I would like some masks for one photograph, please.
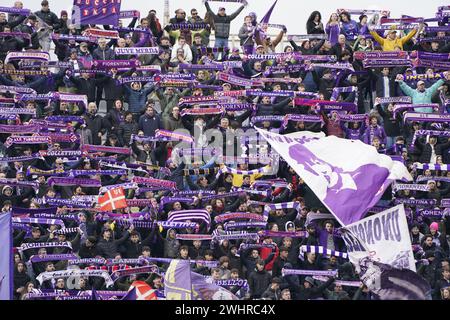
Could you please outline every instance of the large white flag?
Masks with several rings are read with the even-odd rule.
[[[415,262],[408,227],[407,221],[403,204],[402,204],[371,216],[345,227],[360,239],[359,240],[364,242],[373,260],[388,264],[395,268],[416,271]],[[350,260],[355,266],[358,272],[358,264],[360,260],[366,256],[366,252],[353,243],[351,237],[344,234],[343,238],[346,243]]]
[[[258,129],[257,130],[297,173],[338,220],[341,224],[346,225],[360,220],[368,210],[377,203],[390,183],[396,180],[412,181],[412,177],[403,164],[377,152],[375,148],[360,141],[343,139],[332,136],[325,137],[324,133],[298,132],[287,135],[281,135]]]

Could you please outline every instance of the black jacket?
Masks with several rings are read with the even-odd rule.
[[[419,161],[422,163],[429,163],[431,158],[432,152],[432,148],[430,144],[428,143],[425,144],[422,140],[423,139],[416,139],[415,144],[416,147],[422,151],[420,157]],[[447,143],[436,144],[434,147],[436,155],[443,155],[445,150],[449,149],[450,147],[450,139]]]
[[[108,241],[103,238],[98,242],[97,247],[98,253],[103,257],[108,259],[109,258],[113,259],[119,251],[118,250],[119,245],[126,241],[129,235],[129,231],[125,231],[121,239],[113,240],[111,239]]]
[[[254,271],[250,274],[248,278],[248,282],[250,290],[250,294],[252,298],[260,298],[266,290],[270,284],[271,280],[271,275],[265,270],[261,271]]]

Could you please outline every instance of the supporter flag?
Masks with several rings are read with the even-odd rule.
[[[118,24],[120,13],[121,1],[113,0],[104,0],[100,1],[86,0],[74,0],[73,4],[72,15],[72,23],[76,25],[87,25],[92,24],[105,25],[109,25],[118,26]]]
[[[211,277],[207,279],[202,275],[192,272],[191,271],[192,291],[192,295],[194,300],[240,300],[236,296],[229,291],[213,283],[213,281]]]
[[[127,203],[125,197],[124,190],[122,187],[114,189],[108,191],[102,196],[99,197],[98,202],[101,211],[111,211],[127,207]]]
[[[164,277],[164,288],[165,292],[166,300],[192,300],[192,290],[191,277],[190,262],[185,260],[179,260],[175,259],[171,261],[171,262]]]
[[[258,131],[295,171],[299,175],[343,226],[360,220],[368,210],[377,203],[389,185],[396,180],[413,181],[407,169],[402,163],[393,160],[388,156],[379,154],[375,148],[360,141],[343,139],[333,136],[325,137],[324,133],[298,132],[287,135],[281,135],[265,131],[257,128]]]
[[[407,220],[403,204],[394,207],[346,226],[346,228],[350,230],[364,242],[371,253],[371,257],[377,261],[391,265],[391,267],[409,269],[416,272],[414,255],[413,254],[409,231]],[[365,256],[365,251],[352,251],[352,246],[348,246],[347,249],[349,255],[350,261],[357,264],[360,258]],[[357,267],[356,271],[359,271]]]
[[[278,0],[275,0],[275,1],[263,18],[262,18],[260,22],[261,24],[268,23],[269,23],[271,15],[273,11],[275,6],[276,6]]]
[[[373,257],[366,243],[350,230],[345,227],[340,229],[347,247],[349,248],[349,255],[357,251],[360,258],[357,262],[351,260],[357,270],[359,270],[359,276],[361,280],[376,297],[381,300],[431,300],[431,288],[429,283],[415,272],[409,269],[397,268],[384,263]]]
[[[12,294],[13,288],[13,270],[12,265],[13,261],[12,256],[12,221],[10,212],[0,213],[0,243],[2,244],[0,247],[0,300],[12,300],[13,296]]]
[[[121,300],[157,300],[156,290],[152,289],[145,281],[134,281],[131,285],[128,294]]]

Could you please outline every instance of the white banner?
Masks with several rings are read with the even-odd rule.
[[[126,48],[115,48],[115,53],[118,55],[137,55],[154,54],[158,54],[159,52],[159,47],[128,47]]]
[[[366,218],[346,226],[346,227],[366,245],[372,260],[391,265],[392,267],[400,269],[409,269],[415,272],[416,270],[407,221],[403,204],[402,204]],[[367,257],[367,251],[345,234],[343,237],[346,244],[350,261],[353,263],[359,274],[359,260]]]

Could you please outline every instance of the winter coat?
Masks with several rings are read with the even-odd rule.
[[[208,2],[205,2],[205,5],[208,12],[213,18],[215,27],[215,37],[218,38],[222,38],[227,39],[229,38],[230,30],[230,25],[231,21],[235,19],[241,12],[244,8],[242,5],[239,9],[229,16],[227,15],[224,16],[220,16],[214,13],[211,9]]]
[[[248,278],[248,282],[250,290],[251,297],[254,298],[260,298],[266,290],[269,285],[270,285],[271,281],[271,276],[267,271],[263,270],[264,271],[254,271],[250,274]]]

